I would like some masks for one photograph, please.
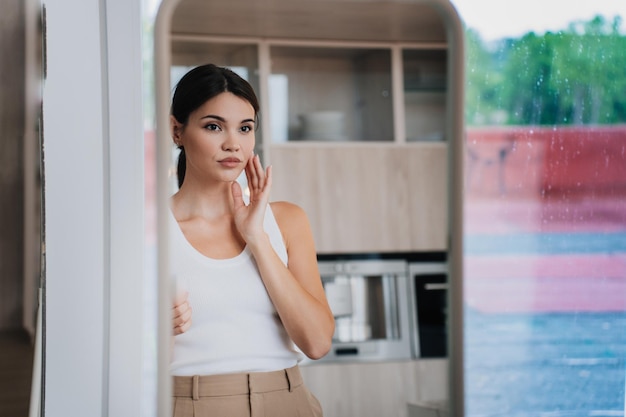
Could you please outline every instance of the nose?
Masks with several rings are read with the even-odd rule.
[[[232,133],[229,133],[225,139],[223,143],[222,148],[224,151],[230,151],[232,152],[237,151],[241,148],[239,142],[236,137],[236,134]]]

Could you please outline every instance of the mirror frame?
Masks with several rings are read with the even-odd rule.
[[[447,103],[445,135],[448,139],[448,258],[449,282],[448,300],[449,408],[450,416],[464,416],[464,369],[463,307],[464,303],[463,276],[463,163],[465,135],[464,122],[464,27],[456,10],[448,0],[416,0],[408,3],[421,6],[426,5],[432,7],[441,18],[445,29],[448,55],[446,99]],[[154,36],[155,48],[155,68],[157,167],[158,305],[158,327],[157,378],[158,416],[171,417],[171,379],[169,374],[170,340],[171,334],[169,305],[171,298],[168,252],[169,240],[167,222],[168,218],[170,179],[168,175],[171,159],[171,143],[169,131],[170,83],[172,19],[178,5],[187,0],[162,0],[156,19]],[[407,3],[406,1],[377,1],[369,3]],[[338,4],[341,0],[327,2],[329,7]],[[255,10],[262,6],[255,1]]]

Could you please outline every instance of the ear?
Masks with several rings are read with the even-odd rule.
[[[177,120],[173,115],[170,115],[170,128],[171,134],[173,141],[177,146],[181,146],[182,144],[182,135],[183,125],[179,122]]]

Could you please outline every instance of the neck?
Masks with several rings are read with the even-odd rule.
[[[194,217],[202,217],[206,219],[210,219],[232,215],[232,209],[231,182],[221,182],[210,187],[204,186],[199,186],[199,184],[185,179],[180,189],[172,198],[172,209],[177,220],[188,219]]]

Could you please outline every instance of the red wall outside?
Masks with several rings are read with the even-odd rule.
[[[527,126],[519,127],[468,128],[466,144],[466,189],[468,197],[490,197],[506,195],[510,197],[553,197],[561,194],[605,196],[626,196],[626,125],[602,126],[560,127],[556,128]]]

